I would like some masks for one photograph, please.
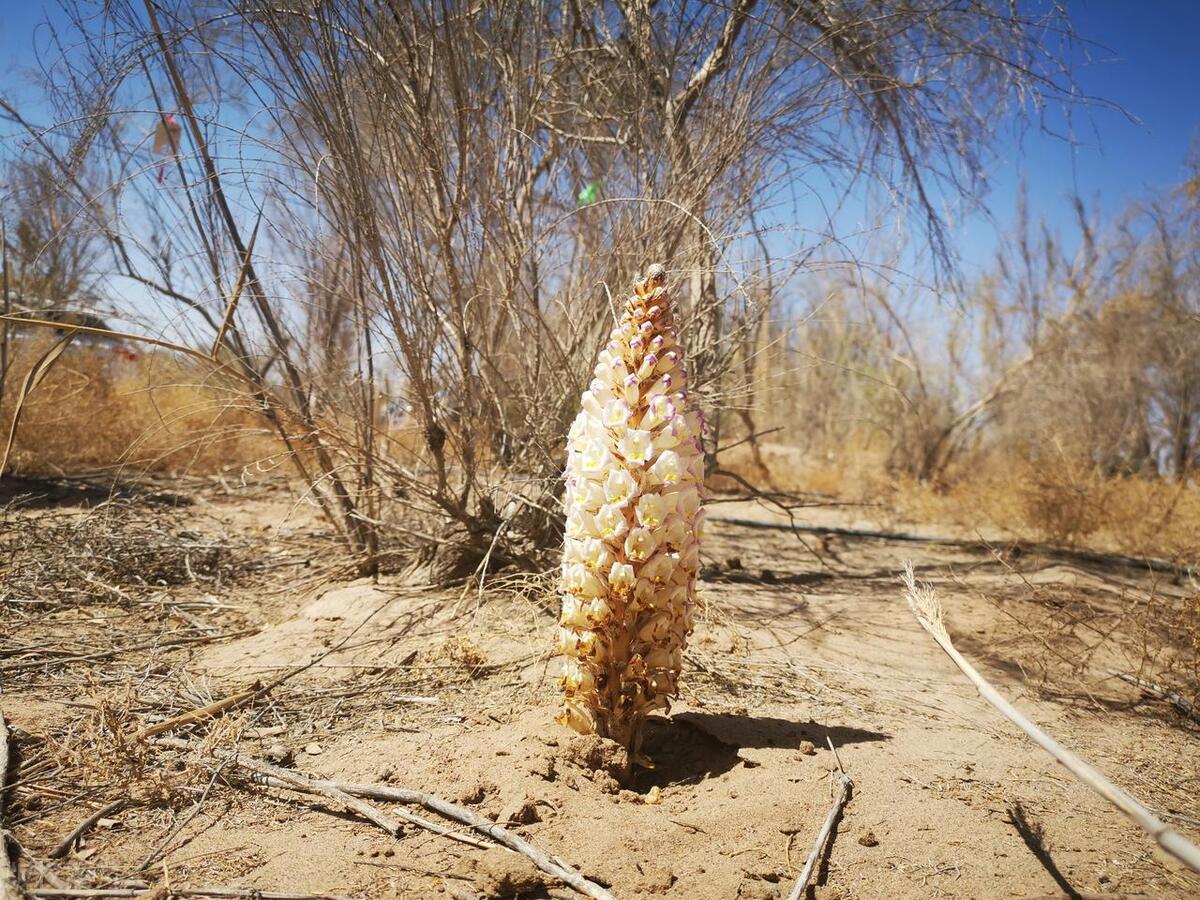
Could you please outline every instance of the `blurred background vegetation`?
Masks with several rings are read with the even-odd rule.
[[[961,266],[958,222],[984,205],[1005,131],[1087,105],[1073,72],[1090,48],[1058,3],[800,0],[576,4],[316,4],[301,10],[155,1],[55,8],[38,50],[40,66],[0,92],[8,320],[0,426],[7,435],[25,375],[57,340],[75,339],[25,405],[9,468],[19,474],[107,471],[249,477],[284,471],[323,512],[366,572],[394,549],[432,554],[448,577],[485,565],[532,564],[557,541],[565,432],[622,293],[645,264],[663,260],[677,285],[695,392],[706,409],[709,484],[792,508],[832,501],[864,504],[863,516],[1194,561],[1200,545],[1200,157],[1173,186],[1146,190],[1114,215],[1077,196],[1070,231],[1047,225],[1024,189],[991,264],[973,272]]]

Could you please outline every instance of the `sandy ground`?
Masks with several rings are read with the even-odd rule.
[[[157,605],[99,607],[7,620],[0,650],[0,705],[16,732],[20,762],[9,810],[23,880],[30,889],[212,887],[357,897],[408,897],[573,896],[566,886],[541,878],[516,854],[476,848],[409,826],[398,839],[323,801],[192,765],[184,755],[159,748],[113,751],[99,712],[116,707],[119,732],[210,701],[332,652],[258,703],[180,737],[238,742],[243,754],[280,759],[302,773],[421,789],[468,805],[574,865],[619,897],[786,898],[835,794],[835,748],[855,788],[809,893],[817,898],[1128,896],[1197,897],[1200,880],[1162,854],[1136,827],[1083,787],[985,703],[913,620],[896,577],[907,559],[939,590],[956,645],[1024,712],[1190,836],[1200,840],[1200,732],[1166,704],[1146,699],[1107,670],[1139,671],[1149,638],[1130,613],[1145,603],[1181,603],[1194,588],[1145,571],[1043,552],[1001,553],[976,544],[791,532],[769,511],[743,503],[714,506],[700,618],[679,703],[647,736],[647,751],[657,765],[624,788],[588,758],[589,745],[554,724],[555,664],[546,654],[554,624],[545,582],[508,578],[485,590],[437,592],[401,577],[330,581],[329,548],[312,513],[269,491],[249,499],[216,494],[177,512],[181,527],[231,541],[235,557],[276,560],[246,580],[209,575],[153,589]],[[106,634],[115,649],[194,627],[205,639],[85,660],[34,661],[53,634],[78,655]],[[102,819],[62,860],[47,857],[73,826],[104,803],[123,796],[139,801]],[[800,517],[826,525],[866,525],[844,510],[824,510]],[[121,751],[138,758],[120,778],[105,768]],[[113,635],[114,623],[137,620],[136,630]]]

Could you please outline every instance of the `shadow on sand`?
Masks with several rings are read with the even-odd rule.
[[[667,719],[650,718],[646,724],[642,752],[656,767],[640,771],[634,780],[638,791],[675,784],[693,784],[722,774],[739,765],[755,765],[738,754],[742,748],[763,748],[768,747],[798,749],[803,741],[810,741],[818,747],[824,747],[827,735],[838,748],[851,744],[889,740],[892,735],[846,726],[827,726],[814,722],[801,723],[772,717],[721,713],[682,712]]]

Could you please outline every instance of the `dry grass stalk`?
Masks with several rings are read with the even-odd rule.
[[[1161,821],[1154,813],[1112,782],[1099,771],[1077,755],[1057,742],[1009,703],[955,648],[945,627],[943,609],[930,584],[916,582],[912,564],[908,562],[902,577],[909,605],[919,623],[974,685],[981,696],[1084,784],[1119,809],[1152,837],[1163,850],[1193,871],[1200,874],[1200,848]]]
[[[818,860],[843,809],[851,794],[853,787],[853,781],[844,769],[831,740],[827,738],[831,750],[834,754],[840,774],[840,785],[838,794],[822,826],[806,860],[805,864],[787,900],[799,900],[803,895],[813,875]]]

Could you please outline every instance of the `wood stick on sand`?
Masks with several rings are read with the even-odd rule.
[[[381,811],[357,798],[361,797],[422,806],[447,818],[467,825],[506,847],[526,856],[540,869],[569,885],[577,891],[596,900],[615,900],[612,894],[563,861],[549,856],[520,837],[468,808],[457,805],[431,794],[384,785],[356,784],[309,778],[296,772],[253,759],[238,756],[227,758],[236,766],[269,779],[275,779],[292,789],[323,795],[387,828],[383,821],[387,818]],[[470,838],[404,812],[405,819],[427,828],[431,826],[446,836],[458,839]],[[196,750],[197,746],[178,739],[162,738],[154,742],[177,749]]]
[[[1131,674],[1112,669],[1107,669],[1108,674],[1137,687],[1146,693],[1156,698],[1170,703],[1183,715],[1195,721],[1200,722],[1200,713],[1192,703],[1176,692],[1163,687],[1153,682],[1143,679]]]
[[[0,710],[0,900],[19,900],[20,894],[15,875],[10,866],[7,832],[4,827],[8,778],[8,765],[10,756],[9,731],[2,712]]]
[[[832,741],[827,736],[827,741],[837,763],[840,774],[840,786],[838,794],[822,826],[806,860],[805,864],[787,900],[799,900],[803,895],[814,873],[817,862],[828,841],[837,820],[852,791],[853,782],[844,769]]]
[[[82,821],[48,854],[48,858],[58,859],[67,855],[75,845],[78,839],[89,829],[102,819],[125,808],[131,802],[126,799],[118,799],[98,809]]]
[[[1114,805],[1150,835],[1164,851],[1195,872],[1200,873],[1200,848],[1164,823],[1146,807],[1073,752],[1063,747],[1009,703],[953,646],[943,621],[943,610],[931,586],[916,581],[911,562],[908,562],[902,577],[909,605],[919,623],[974,685],[980,695],[1089,788]]]
[[[213,717],[257,697],[264,690],[260,684],[253,687],[236,693],[214,702],[202,708],[194,709],[145,728],[138,732],[134,738],[142,740],[182,726]]]

